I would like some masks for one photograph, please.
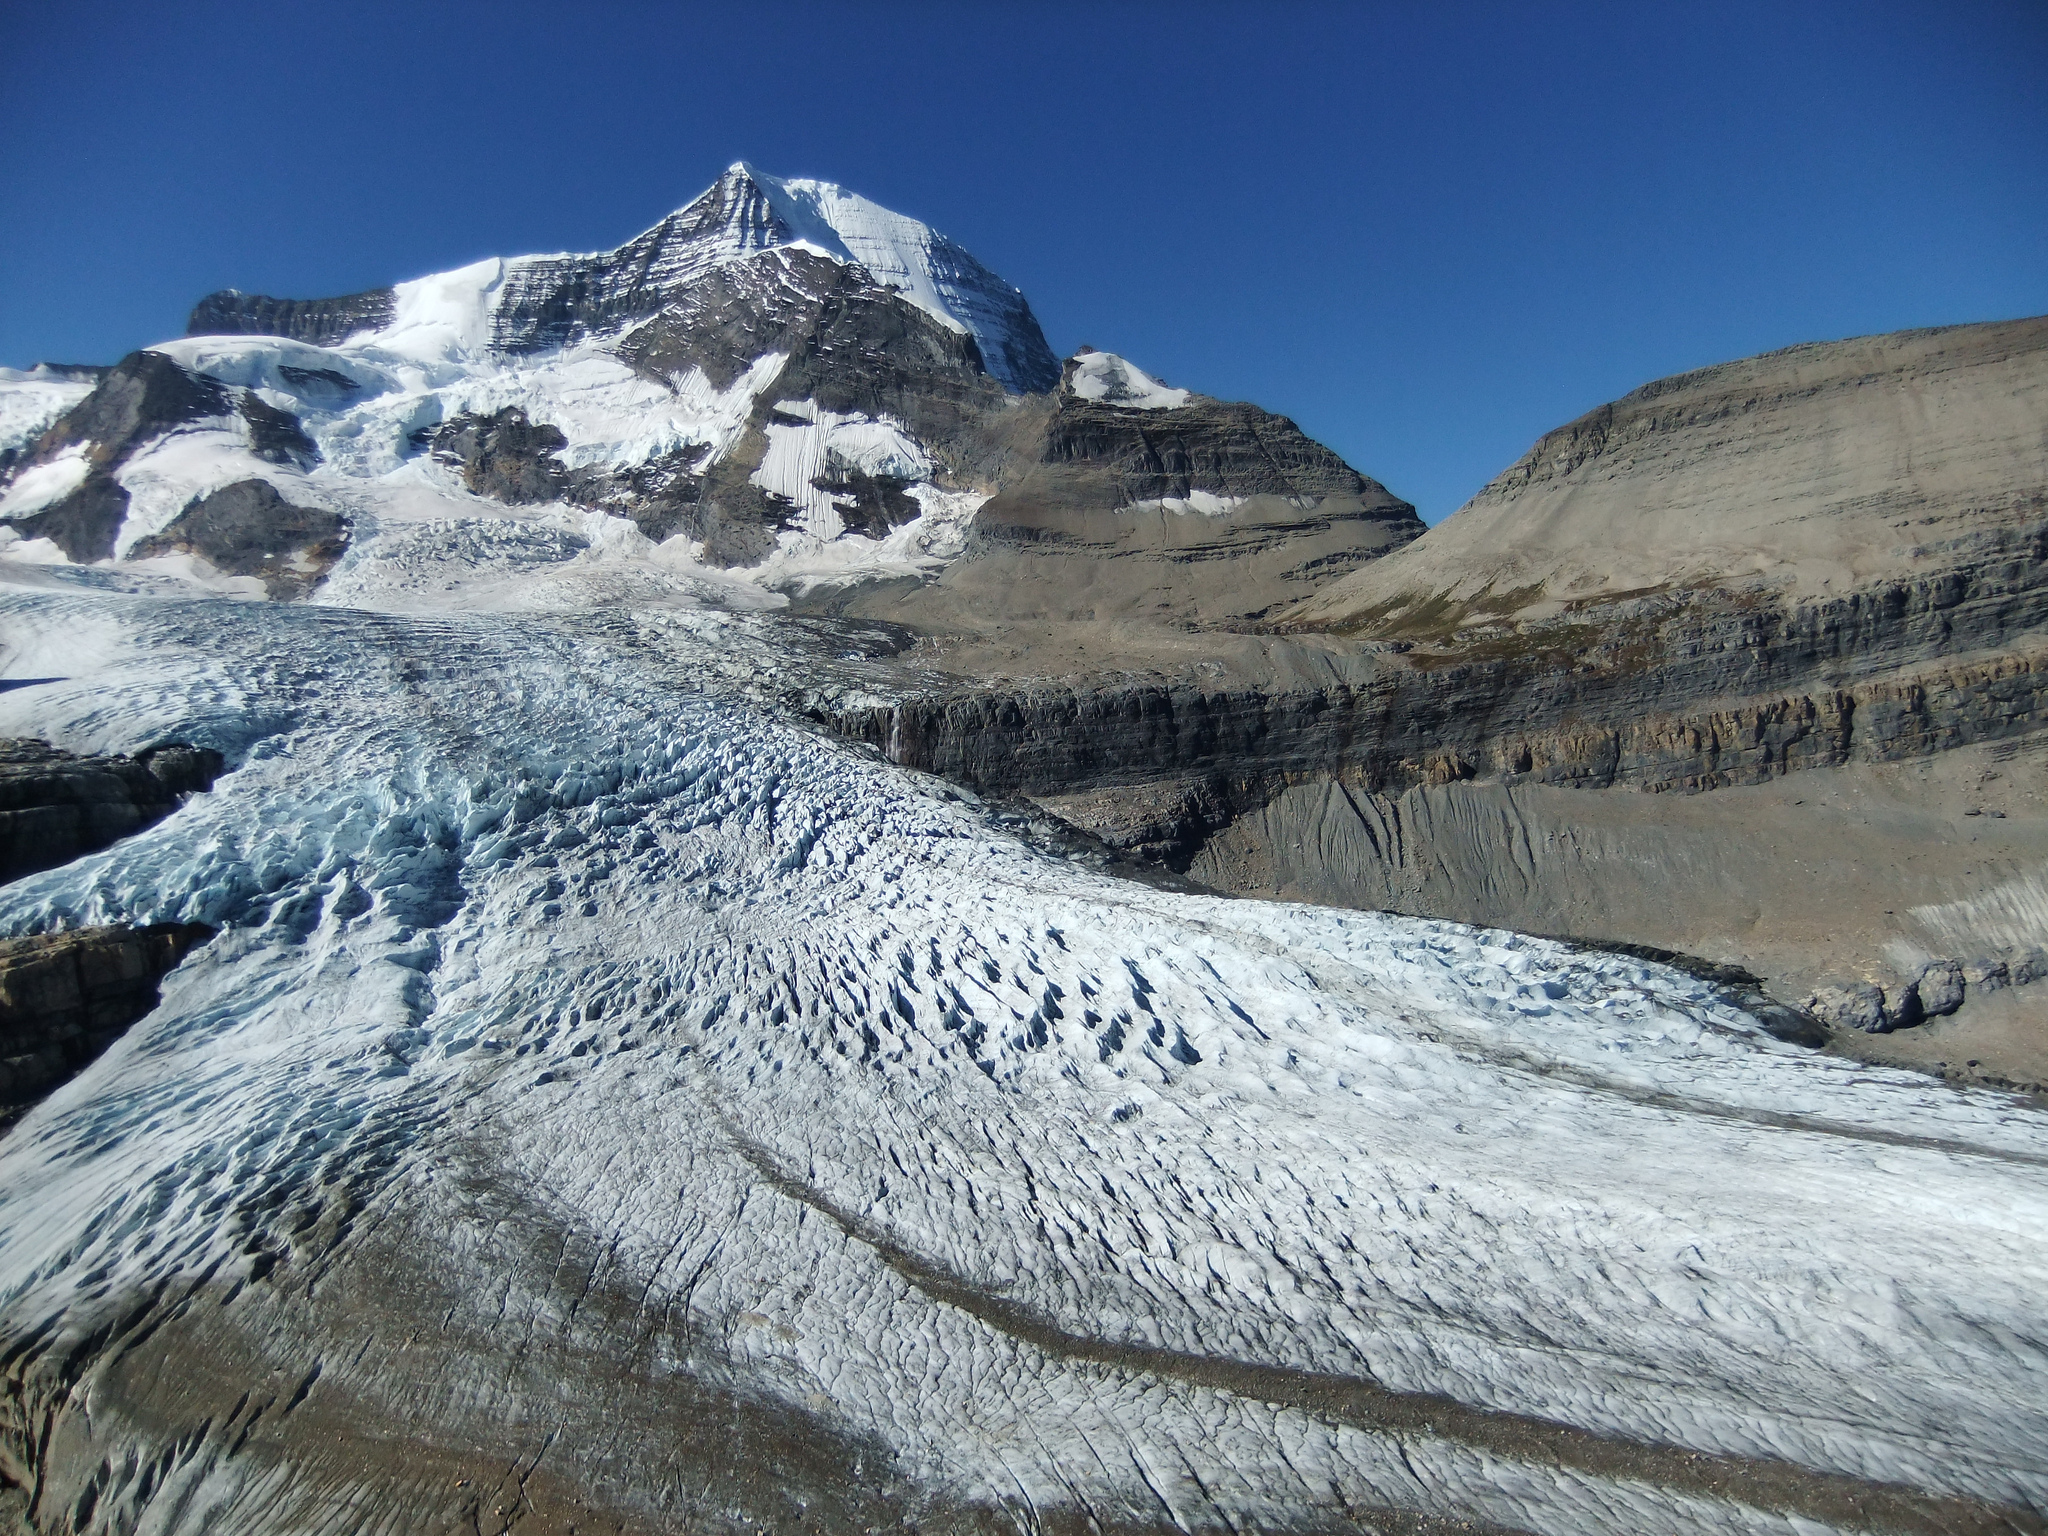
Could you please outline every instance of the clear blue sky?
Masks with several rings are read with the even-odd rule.
[[[1187,386],[1283,411],[1438,520],[1547,429],[1652,377],[1804,340],[2048,311],[2048,2],[1686,4],[1682,5],[930,5],[276,4],[0,3],[0,362],[101,361],[179,332],[192,301],[218,286],[303,298],[372,287],[495,254],[610,247],[695,195],[731,160],[839,181],[947,231],[1028,294],[1056,351],[1090,342]]]

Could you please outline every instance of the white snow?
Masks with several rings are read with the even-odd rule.
[[[63,378],[43,365],[27,370],[0,367],[0,453],[29,445],[66,412],[92,392],[92,381]]]
[[[1067,387],[1075,396],[1114,405],[1146,410],[1173,409],[1185,405],[1190,396],[1190,391],[1168,387],[1120,356],[1102,352],[1086,352],[1078,357]]]
[[[726,686],[797,664],[772,619],[644,608],[592,621],[65,594],[24,585],[0,596],[5,676],[62,680],[0,692],[0,731],[119,751],[173,738],[221,747],[235,770],[160,826],[65,868],[0,887],[0,926],[190,918],[227,930],[173,976],[154,1015],[0,1142],[0,1316],[7,1332],[96,1326],[131,1288],[209,1272],[225,1285],[330,1168],[383,1181],[449,1241],[413,1261],[491,1318],[511,1291],[550,1283],[466,1240],[465,1181],[495,1177],[605,1245],[620,1280],[675,1316],[746,1389],[800,1404],[962,1496],[1068,1512],[1163,1505],[1190,1528],[1326,1524],[1348,1505],[1407,1508],[1543,1532],[1828,1531],[1825,1520],[1467,1444],[1454,1426],[1386,1432],[1033,1343],[906,1277],[879,1244],[1076,1336],[1374,1380],[1599,1431],[2038,1506],[2048,1498],[2041,1289],[2048,1272],[2048,1115],[2026,1102],[1781,1046],[1682,973],[1455,924],[1153,892],[1030,850],[949,791],[761,713]]]
[[[163,530],[192,502],[226,486],[249,479],[268,480],[289,503],[318,505],[318,498],[298,472],[257,458],[250,450],[247,430],[241,416],[230,416],[179,428],[147,445],[118,469],[114,478],[129,494],[128,512],[116,539],[116,558],[122,558],[138,540]]]
[[[501,258],[489,258],[458,269],[395,285],[392,323],[374,333],[376,351],[425,363],[474,361],[486,354],[491,338],[491,320],[498,292],[505,278],[506,262]]]
[[[30,466],[15,477],[0,497],[0,517],[24,517],[39,511],[77,489],[90,474],[91,466],[85,455],[89,444],[75,444],[65,449],[56,457],[44,463]]]
[[[819,488],[814,481],[849,468],[874,477],[886,476],[906,480],[925,480],[932,472],[931,459],[899,423],[886,416],[879,418],[819,410],[813,401],[781,402],[776,410],[788,415],[806,417],[805,425],[782,424],[771,419],[765,429],[769,444],[760,466],[750,478],[760,487],[796,505],[803,514],[801,533],[820,542],[837,539],[844,530],[838,507],[845,498]]]
[[[1159,511],[1184,515],[1216,516],[1233,510],[1245,502],[1245,497],[1223,495],[1197,488],[1184,497],[1153,498],[1132,503],[1130,511]]]
[[[948,243],[927,225],[883,207],[836,184],[806,178],[782,179],[763,175],[742,161],[730,169],[750,176],[768,190],[778,211],[802,242],[865,266],[879,281],[902,292],[906,298],[956,332],[967,333],[971,327],[954,306],[966,307],[955,273],[939,274]]]

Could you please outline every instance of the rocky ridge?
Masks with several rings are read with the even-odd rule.
[[[1932,883],[1915,840],[1869,844],[1862,903],[1826,938],[1730,928],[1727,889],[1621,883],[1634,903],[1547,904],[1540,889],[1606,877],[1522,856],[1532,795],[1565,792],[1536,835],[1558,845],[1574,825],[1599,825],[1611,865],[1655,863],[1657,812],[1622,817],[1614,793],[1668,797],[1759,787],[1814,770],[1857,776],[1973,746],[2022,747],[2048,723],[2048,626],[2043,626],[2048,482],[2036,421],[2048,383],[2048,322],[2027,321],[1807,347],[1660,382],[1553,435],[1439,529],[1292,604],[1236,616],[1198,648],[1119,628],[1115,671],[1090,663],[1090,613],[1040,607],[1041,630],[1000,632],[966,607],[935,614],[931,594],[972,588],[1002,496],[985,508],[972,553],[926,591],[864,607],[926,632],[951,681],[923,677],[886,699],[811,702],[814,713],[896,758],[994,793],[1024,794],[1126,852],[1153,857],[1223,889],[1362,905],[1698,952],[1750,967],[1842,1028],[1886,1031],[1952,1012],[1966,994],[2030,975],[2043,932],[1965,948],[1904,927],[1895,913],[1996,882],[1957,867]],[[1784,857],[1746,872],[1751,891],[1800,883],[1796,817]],[[1707,841],[1745,836],[1742,799],[1712,800],[1731,820]],[[2015,875],[2028,855],[2015,843],[1995,867]],[[1985,838],[2020,835],[2003,819]],[[1443,795],[1472,806],[1446,817]]]
[[[207,790],[223,768],[218,751],[171,743],[132,756],[79,756],[37,740],[0,740],[0,882],[57,866],[148,827],[169,814],[189,795]]]

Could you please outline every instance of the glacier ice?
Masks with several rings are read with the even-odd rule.
[[[652,608],[522,614],[254,604],[23,584],[0,592],[7,676],[51,680],[0,692],[0,730],[99,751],[183,738],[229,755],[217,789],[127,843],[0,890],[0,925],[201,920],[225,931],[174,973],[149,1019],[0,1143],[0,1333],[88,1332],[129,1294],[202,1276],[251,1284],[329,1169],[460,1230],[458,1167],[513,1187],[602,1237],[621,1272],[724,1344],[713,1368],[885,1447],[917,1476],[1017,1509],[1148,1509],[1186,1527],[1305,1522],[1353,1505],[1447,1514],[1542,1532],[1844,1529],[1799,1500],[1748,1502],[1682,1470],[1706,1453],[2033,1507],[2048,1503],[2041,1285],[2048,1272],[2048,1121],[2031,1105],[1781,1045],[1701,982],[1657,965],[1454,924],[1163,892],[1106,877],[1021,842],[959,794],[777,716],[725,682],[786,644],[772,616]],[[415,1259],[485,1293],[510,1281],[455,1238]],[[1362,1382],[1385,1411],[1319,1409],[1311,1385]],[[1604,1446],[1672,1447],[1656,1476],[1610,1466]],[[542,514],[490,524],[541,541],[591,537]],[[478,536],[422,518],[420,536]]]

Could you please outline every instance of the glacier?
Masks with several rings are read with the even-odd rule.
[[[226,753],[231,771],[153,830],[0,892],[2,927],[196,920],[223,930],[170,977],[155,1013],[0,1142],[0,1356],[50,1360],[128,1327],[141,1296],[177,1329],[216,1316],[308,1406],[344,1401],[426,1444],[478,1422],[540,1457],[653,1456],[622,1401],[679,1380],[712,1381],[842,1436],[903,1480],[1010,1521],[1200,1530],[1401,1519],[1545,1532],[2017,1529],[2048,1504],[2042,1298],[2048,1275],[2048,1119],[2027,1103],[1783,1045],[1703,981],[1652,963],[1446,923],[1181,893],[1114,878],[1019,835],[1014,814],[809,728],[750,684],[809,666],[777,614],[578,597],[455,604],[423,583],[358,584],[349,603],[239,603],[90,568],[16,568],[0,595],[0,730],[102,751],[180,738]],[[141,1441],[85,1508],[150,1510],[151,1531],[329,1529],[289,1446],[273,1466],[231,1449],[237,1413],[179,1432],[99,1385],[83,1433]],[[662,1321],[611,1384],[516,1393],[491,1350],[547,1336],[585,1362],[616,1346],[621,1317]],[[387,1319],[305,1362],[254,1320],[295,1307],[353,1306]],[[648,1519],[710,1518],[666,1483],[636,1489]],[[571,536],[543,513],[502,528]]]

